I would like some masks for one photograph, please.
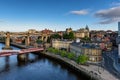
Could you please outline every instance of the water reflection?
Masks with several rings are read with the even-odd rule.
[[[9,71],[10,67],[9,62],[9,56],[6,56],[5,59],[5,69],[3,70],[8,71]]]

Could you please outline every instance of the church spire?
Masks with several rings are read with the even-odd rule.
[[[89,28],[87,24],[85,28],[85,29],[89,30]]]

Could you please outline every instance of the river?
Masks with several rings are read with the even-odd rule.
[[[15,55],[8,57],[0,57],[0,80],[85,80],[85,78],[79,74],[78,74],[65,66],[63,64],[59,64],[59,63],[55,61],[42,56],[40,56],[33,54],[29,53],[29,61],[26,63],[18,63],[17,59],[17,55]],[[5,45],[1,43],[0,43],[0,51]],[[19,50],[19,48],[12,46],[11,47],[15,50]]]

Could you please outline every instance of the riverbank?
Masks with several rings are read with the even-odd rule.
[[[61,55],[56,55],[52,53],[47,52],[42,55],[44,55],[56,60],[65,64],[66,65],[79,73],[81,73],[89,77],[89,79],[96,80],[119,80],[106,70],[105,70],[102,68],[94,65],[86,66],[80,65],[75,62],[72,60],[68,59],[64,57],[59,56]],[[20,48],[26,48],[26,46],[22,45],[20,45],[12,43],[12,45]]]
[[[44,54],[55,59],[58,61],[62,61],[62,63],[66,63],[65,64],[69,66],[67,67],[70,67],[80,73],[82,72],[83,74],[88,76],[88,77],[93,79],[94,80],[120,80],[116,78],[107,71],[102,68],[99,67],[100,70],[101,68],[101,74],[100,71],[98,73],[98,66],[93,65],[87,66],[80,65],[73,61],[64,57],[62,57],[58,55],[56,55],[48,52]],[[103,70],[105,71],[102,71]]]

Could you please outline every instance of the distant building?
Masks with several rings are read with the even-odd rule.
[[[53,33],[53,31],[48,29],[45,29],[40,32],[43,34],[49,35]]]
[[[51,37],[49,36],[53,34],[53,31],[48,29],[45,29],[41,31],[41,40],[45,42],[47,42],[48,38],[49,37]]]
[[[82,28],[74,32],[75,38],[83,38],[86,37],[84,36],[89,37],[89,29],[87,25],[86,28]]]
[[[68,33],[72,32],[72,28],[67,28],[66,31],[66,33],[70,34]]]
[[[78,56],[82,54],[84,54],[88,56],[89,57],[89,61],[87,62],[93,63],[97,63],[101,61],[102,59],[102,50],[99,48],[100,47],[94,44],[80,43],[74,42],[70,44],[70,52],[71,52],[77,55]]]
[[[70,46],[70,42],[71,43],[74,41],[62,40],[58,40],[54,39],[53,41],[52,39],[52,47],[58,49],[63,49],[69,51]]]
[[[33,34],[37,32],[36,31],[35,29],[29,29],[28,32]]]

